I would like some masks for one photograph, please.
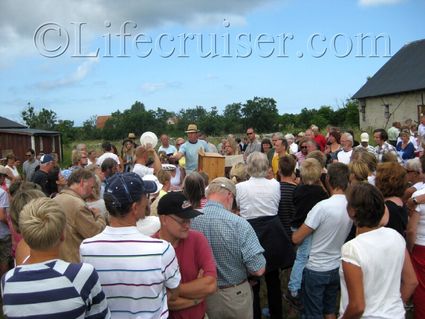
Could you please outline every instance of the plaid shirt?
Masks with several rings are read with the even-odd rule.
[[[395,154],[397,157],[397,161],[402,164],[402,160],[400,156],[395,147],[387,142],[383,142],[385,143],[382,146],[378,145],[375,148],[377,155],[378,161],[381,162],[382,162],[382,156],[385,154],[390,152]]]
[[[232,213],[224,208],[219,202],[209,201],[202,210],[203,214],[193,219],[190,227],[203,233],[207,239],[212,249],[217,264],[218,280],[218,287],[222,287],[236,285],[246,280],[249,272],[254,272],[259,270],[265,266],[266,262],[263,254],[264,250],[260,244],[255,232],[250,224],[244,219]]]

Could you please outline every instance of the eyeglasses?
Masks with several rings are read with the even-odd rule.
[[[300,148],[303,149],[307,149],[309,147],[305,146],[301,146]]]
[[[25,154],[26,157],[31,157],[31,154]]]
[[[178,219],[172,216],[173,215],[169,215],[167,216],[171,218],[175,221],[180,225],[182,226],[186,225],[190,225],[191,221],[191,219]]]

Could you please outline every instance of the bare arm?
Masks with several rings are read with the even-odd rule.
[[[303,242],[304,239],[314,231],[315,230],[311,228],[304,224],[302,224],[300,228],[292,234],[292,239],[293,243],[297,244],[297,245]]]
[[[148,150],[148,154],[151,154],[153,157],[154,161],[153,166],[155,176],[162,167],[160,159],[156,151],[152,148]]]
[[[167,296],[168,302],[171,302],[176,301],[179,296],[179,290],[180,286],[177,287],[172,289],[168,288],[167,289]]]
[[[205,298],[207,296],[215,292],[217,288],[217,282],[215,277],[209,276],[198,278],[189,282],[180,284],[180,291],[179,295],[184,298],[197,299]]]
[[[353,264],[343,261],[342,262],[342,266],[344,274],[344,278],[347,286],[348,298],[349,299],[347,307],[342,317],[344,319],[354,319],[361,318],[365,308],[364,292],[363,283],[363,276],[361,268]]]
[[[179,297],[174,301],[168,301],[168,305],[169,309],[173,311],[185,309],[198,305],[199,303],[203,301],[203,299],[191,299],[180,297]]]
[[[6,209],[4,207],[0,207],[0,222],[2,222],[6,224],[7,224]]]
[[[420,219],[420,215],[418,212],[414,211],[412,212],[411,212],[406,231],[406,236],[407,248],[409,252],[412,252],[416,239],[417,226]]]
[[[416,287],[418,284],[417,278],[413,266],[411,262],[410,256],[407,250],[405,252],[405,257],[402,272],[401,293],[401,297],[404,303],[408,302],[408,301],[414,292]]]

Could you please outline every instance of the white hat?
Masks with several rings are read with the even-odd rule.
[[[361,134],[360,137],[360,141],[363,142],[369,142],[369,134],[365,132]]]

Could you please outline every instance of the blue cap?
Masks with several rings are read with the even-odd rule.
[[[110,177],[107,181],[107,185],[105,190],[105,194],[109,194],[113,196],[115,200],[119,202],[121,206],[126,206],[135,202],[139,200],[142,194],[148,194],[157,192],[157,186],[155,182],[151,181],[143,181],[140,176],[132,172],[127,173],[117,173]]]
[[[55,159],[51,156],[53,155],[47,154],[43,154],[45,155],[41,156],[40,161],[41,164],[45,164],[51,162],[55,161],[53,160]]]

